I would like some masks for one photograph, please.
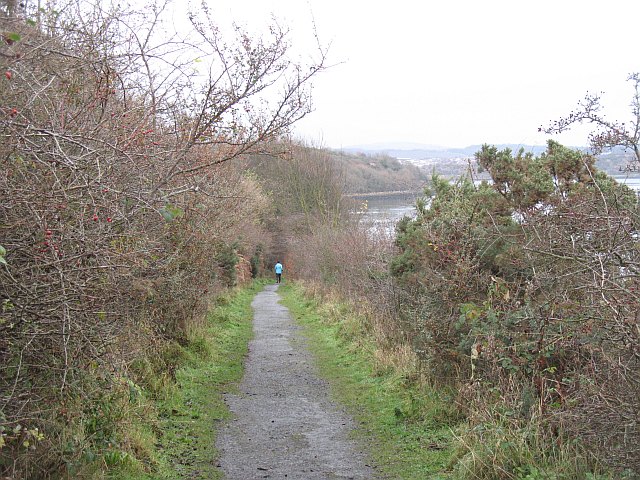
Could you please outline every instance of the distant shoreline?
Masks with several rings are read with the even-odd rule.
[[[342,196],[349,198],[361,199],[368,197],[388,197],[415,196],[423,194],[423,189],[419,189],[415,190],[391,191],[372,192],[356,193],[351,193],[345,194]]]

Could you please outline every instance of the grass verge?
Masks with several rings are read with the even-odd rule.
[[[460,420],[453,404],[453,392],[436,391],[408,376],[405,370],[375,368],[377,347],[364,318],[353,313],[348,307],[317,302],[306,297],[301,286],[288,284],[279,289],[283,301],[299,323],[304,327],[322,374],[331,383],[333,396],[348,408],[361,425],[357,433],[371,446],[370,453],[383,474],[395,479],[450,479],[450,463],[455,446],[452,430]]]
[[[181,356],[180,366],[175,372],[175,383],[159,395],[156,401],[157,421],[154,435],[148,436],[156,442],[151,446],[153,462],[153,474],[143,474],[136,468],[115,469],[109,477],[121,480],[201,478],[213,479],[222,478],[222,472],[216,467],[218,455],[215,445],[217,424],[229,418],[230,414],[223,400],[223,393],[234,390],[236,382],[241,379],[249,341],[252,336],[252,317],[251,302],[256,293],[263,288],[265,282],[255,282],[251,287],[237,290],[218,299],[215,306],[209,313],[205,325],[199,330],[191,333],[189,343],[174,354]]]

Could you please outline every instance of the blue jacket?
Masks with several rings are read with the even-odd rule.
[[[281,274],[283,270],[283,268],[282,264],[278,262],[278,263],[275,264],[275,273],[277,274]]]

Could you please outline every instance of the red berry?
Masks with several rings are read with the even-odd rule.
[[[18,112],[16,108],[12,108],[10,112],[10,116],[14,117],[15,116],[16,116]]]
[[[112,218],[111,217],[107,217],[106,220],[106,221],[110,223],[112,222]]]
[[[98,215],[96,214],[94,214],[93,219],[93,221],[98,221]]]
[[[46,236],[49,237],[51,236],[53,232],[49,229],[48,228],[45,232]]]
[[[5,73],[5,77],[9,80],[11,80],[12,76],[12,72],[10,71],[6,71]]]

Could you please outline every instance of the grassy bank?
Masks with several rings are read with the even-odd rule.
[[[114,470],[111,477],[123,480],[199,478],[215,479],[223,476],[217,468],[215,443],[217,424],[229,417],[229,411],[223,401],[223,393],[232,390],[243,374],[243,365],[252,331],[252,313],[250,304],[256,293],[263,288],[263,283],[257,282],[250,287],[238,290],[217,299],[216,305],[210,312],[202,328],[192,333],[188,345],[176,348],[173,354],[179,357],[174,384],[164,389],[150,405],[149,415],[156,417],[153,422],[148,419],[142,419],[142,423],[154,423],[153,429],[142,435],[141,449],[148,451],[143,456],[150,459],[151,467],[145,467],[138,462],[129,462]],[[152,474],[142,472],[151,469]]]
[[[415,368],[379,368],[381,351],[377,347],[366,319],[355,314],[345,305],[328,302],[317,302],[306,297],[301,286],[284,285],[279,290],[283,297],[283,304],[287,306],[300,324],[304,326],[314,352],[318,359],[322,375],[330,381],[333,395],[349,409],[362,426],[357,433],[371,446],[372,457],[381,470],[391,478],[418,479],[445,479],[450,477],[448,472],[454,448],[452,429],[459,422],[450,392],[435,391],[418,381]]]

